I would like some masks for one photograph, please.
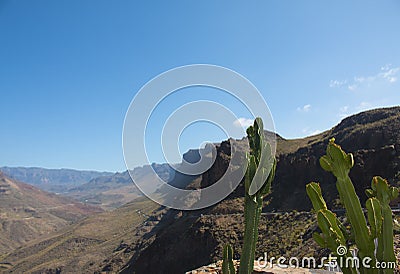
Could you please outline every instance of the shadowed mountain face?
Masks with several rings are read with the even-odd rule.
[[[378,175],[387,179],[394,185],[400,186],[400,107],[389,108],[372,110],[348,117],[332,129],[317,135],[301,139],[286,140],[277,135],[277,170],[269,205],[263,210],[311,210],[311,204],[305,192],[305,185],[313,180],[320,183],[325,197],[329,205],[333,207],[338,196],[335,184],[336,181],[332,174],[324,171],[319,164],[319,158],[326,153],[326,148],[330,138],[334,137],[344,150],[354,153],[355,165],[349,174],[355,185],[356,190],[363,203],[366,199],[365,189],[370,188],[372,177]],[[218,152],[218,156],[213,166],[206,172],[202,176],[200,187],[203,188],[213,184],[220,178],[225,171],[229,163],[230,147],[229,142],[222,142]],[[243,187],[238,187],[230,197],[244,197]],[[240,142],[246,142],[245,138]]]
[[[389,108],[367,111],[344,119],[341,123],[330,130],[317,136],[295,152],[279,156],[276,178],[273,190],[271,203],[267,209],[275,208],[284,210],[291,209],[308,209],[312,207],[305,193],[305,184],[311,181],[320,182],[324,195],[331,207],[338,196],[335,184],[336,180],[330,173],[323,171],[319,164],[319,158],[325,154],[326,147],[330,138],[335,137],[336,143],[341,145],[344,150],[353,153],[355,164],[350,174],[362,203],[366,201],[365,189],[370,188],[372,177],[378,175],[387,179],[391,184],[399,186],[400,176],[400,107]]]
[[[50,237],[44,241],[39,241],[0,259],[13,265],[16,272],[33,268],[38,271],[61,269],[66,272],[75,272],[86,268],[90,272],[101,271],[133,273],[181,273],[220,259],[223,243],[234,242],[235,257],[239,255],[243,237],[243,185],[241,184],[228,198],[216,205],[199,211],[181,212],[156,206],[150,201],[140,198],[139,202],[134,202],[113,211],[93,216],[70,227],[61,234]],[[400,107],[395,107],[364,112],[344,119],[339,125],[321,134],[301,139],[287,140],[277,135],[277,172],[270,203],[264,207],[264,211],[272,210],[309,209],[311,205],[305,193],[305,185],[311,181],[319,181],[328,204],[334,205],[337,194],[334,177],[320,168],[318,160],[325,152],[328,141],[332,136],[347,152],[353,152],[355,157],[355,165],[350,174],[355,184],[356,190],[361,200],[365,200],[364,189],[369,187],[373,175],[379,175],[388,179],[391,184],[399,186],[400,176]],[[313,254],[317,257],[324,256],[324,251],[317,248],[311,236],[316,229],[313,214],[304,213],[263,215],[260,227],[260,241],[258,245],[257,256],[262,256],[264,251],[270,250],[274,256],[288,255],[301,257]],[[210,169],[187,184],[186,188],[194,189],[207,187],[217,181],[229,165],[231,149],[229,142],[224,141],[216,148],[216,160]],[[84,234],[77,231],[78,227],[86,227]],[[190,156],[196,159],[196,152],[190,151]],[[182,182],[174,182],[184,187],[186,182]],[[38,254],[33,255],[31,250],[37,250]],[[49,259],[49,253],[53,257],[59,259]],[[97,227],[104,232],[98,233]],[[143,172],[144,180],[147,173]]]
[[[28,241],[53,232],[91,214],[101,212],[100,208],[85,205],[75,201],[42,191],[30,185],[10,179],[0,172],[0,253],[8,252],[13,249]]]
[[[269,204],[264,207],[264,211],[275,209],[280,210],[309,210],[311,206],[305,191],[305,185],[311,181],[319,181],[328,205],[333,206],[338,195],[335,185],[335,178],[319,166],[319,158],[324,154],[329,139],[333,137],[348,152],[354,152],[355,165],[350,174],[363,204],[366,199],[365,189],[370,187],[372,176],[379,175],[388,179],[392,185],[400,186],[400,107],[395,107],[368,111],[347,118],[334,128],[318,135],[296,140],[286,140],[277,136],[277,171]],[[196,212],[188,212],[179,218],[179,222],[173,221],[160,233],[139,254],[135,253],[124,267],[124,274],[134,270],[138,273],[181,273],[220,259],[223,243],[235,242],[235,256],[240,255],[240,248],[243,237],[243,223],[233,224],[239,216],[231,214],[242,213],[244,189],[241,184],[227,199],[212,207]],[[274,250],[272,255],[281,256],[288,252],[293,256],[301,257],[313,250],[317,258],[324,251],[318,249],[310,238],[316,227],[310,225],[310,216],[296,216],[292,217],[284,216],[282,220],[278,216],[276,220],[260,230],[261,242],[257,245],[262,249],[257,251],[260,256],[265,249]],[[226,169],[229,163],[230,147],[229,142],[222,142],[217,151],[217,157],[213,166],[201,176],[200,188],[213,184]],[[290,240],[292,233],[298,235],[296,239]],[[217,214],[228,214],[225,219]],[[265,217],[261,222],[268,222],[269,217]],[[296,246],[305,248],[303,250],[292,248]],[[293,231],[294,227],[300,228],[297,232]],[[305,250],[313,245],[312,250]],[[281,232],[285,236],[278,236]],[[285,224],[286,217],[289,222]]]

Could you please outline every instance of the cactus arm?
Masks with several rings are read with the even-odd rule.
[[[252,273],[254,265],[254,260],[251,259],[255,256],[251,254],[254,253],[256,244],[255,240],[257,231],[257,213],[258,207],[257,203],[254,198],[246,194],[245,201],[245,223],[244,240],[244,244],[242,249],[242,253],[240,261],[239,273],[242,274],[248,273]]]
[[[248,162],[248,169],[246,170],[245,177],[245,193],[247,196],[250,188],[250,184],[252,183],[252,180],[256,172],[257,168],[256,160],[254,156],[247,153],[246,156],[246,158]],[[246,203],[245,204],[246,206]]]
[[[317,233],[319,232],[314,232],[312,236],[315,241],[316,242],[323,248],[328,248],[327,243],[323,235],[324,234]]]
[[[328,209],[325,201],[322,195],[322,191],[319,184],[314,182],[312,182],[306,185],[306,192],[310,199],[312,203],[314,209],[317,214],[320,210],[324,209]],[[347,240],[348,237],[349,239],[349,234],[343,224],[336,217],[336,222],[341,231]],[[319,245],[322,247],[327,247],[322,244]],[[319,237],[318,240],[320,240]]]
[[[252,262],[252,264],[254,264],[255,255],[256,251],[256,247],[258,238],[258,227],[262,211],[263,203],[263,196],[259,194],[256,196],[257,206],[256,213],[255,228],[253,238],[253,248],[251,252],[251,255],[250,262]],[[253,271],[253,266],[252,267],[251,271]]]
[[[324,240],[325,246],[336,253],[336,256],[343,257],[344,261],[353,256],[348,248],[346,254],[337,254],[337,250],[339,246],[346,246],[346,239],[340,227],[340,223],[334,213],[326,209],[322,209],[318,211],[317,218],[318,223],[324,235],[313,235],[313,238],[319,241]],[[342,270],[344,274],[355,274],[358,272],[353,268],[343,267]]]
[[[371,239],[370,235],[361,205],[360,201],[356,194],[354,187],[349,177],[345,178],[337,178],[338,181],[337,184],[338,191],[342,201],[346,209],[346,214],[348,218],[352,228],[354,232],[355,241],[359,249],[361,257],[368,256],[373,258],[374,247],[374,243]]]
[[[240,261],[239,274],[249,273],[253,272],[256,247],[258,236],[258,227],[262,211],[263,199],[262,195],[258,194],[254,197],[246,194],[245,201],[246,206],[245,209],[245,223],[244,244],[242,252],[242,256]]]
[[[375,239],[379,237],[381,232],[382,224],[383,220],[382,215],[382,210],[381,205],[378,199],[374,198],[369,198],[366,203],[366,205],[368,216],[368,221],[370,226],[371,236],[372,239]]]
[[[392,212],[390,206],[390,201],[398,196],[398,188],[389,188],[387,181],[378,176],[373,178],[372,183],[372,188],[375,194],[381,205],[382,209],[383,222],[382,225],[382,231],[378,238],[377,257],[378,261],[383,262],[396,262],[396,258],[394,253],[393,230],[393,225]],[[385,269],[383,273],[392,273],[395,271],[392,269]]]
[[[392,212],[391,209],[384,206],[382,209],[383,216],[384,216],[381,235],[378,237],[377,260],[381,262],[396,262],[396,258],[394,253],[393,230]],[[394,273],[394,269],[384,269],[382,273],[389,274]]]
[[[314,210],[317,212],[322,209],[327,209],[326,203],[324,199],[323,198],[321,189],[319,184],[314,182],[312,182],[306,185],[306,191],[312,203]]]
[[[235,270],[233,262],[233,249],[231,245],[230,244],[227,244],[224,246],[223,253],[222,274],[235,274]]]
[[[274,157],[271,170],[266,181],[263,186],[260,190],[259,193],[260,193],[262,197],[264,197],[270,193],[271,189],[272,182],[275,176],[277,162],[275,158]]]
[[[344,236],[342,232],[337,223],[337,220],[335,214],[330,211],[326,209],[323,209],[318,211],[317,215],[317,219],[319,226],[321,229],[325,237],[328,248],[335,251],[339,245],[343,245],[344,246],[346,245],[346,241]]]
[[[321,167],[333,173],[337,179],[336,185],[339,193],[340,198],[346,210],[346,214],[354,232],[355,240],[356,244],[359,249],[359,254],[363,257],[367,256],[373,258],[374,258],[374,243],[370,236],[369,230],[362,209],[360,201],[355,191],[354,187],[348,174],[354,163],[352,154],[347,154],[342,150],[340,146],[334,143],[334,138],[332,138],[328,144],[327,155],[324,155],[320,160]]]
[[[274,158],[273,163],[270,173],[265,181],[263,185],[254,196],[246,194],[245,203],[250,205],[245,212],[245,235],[248,234],[249,238],[245,238],[244,251],[243,249],[244,255],[249,247],[250,251],[250,257],[244,256],[243,261],[247,262],[243,269],[247,271],[239,273],[252,273],[255,256],[257,240],[258,240],[258,227],[262,211],[263,204],[263,200],[264,196],[270,192],[270,187],[274,177],[275,173],[276,164],[276,160]],[[252,239],[250,240],[250,235],[252,235]],[[246,223],[248,225],[246,228]]]
[[[306,191],[313,205],[315,211],[317,211],[317,219],[319,226],[322,230],[322,234],[315,232],[313,234],[313,239],[323,248],[328,248],[333,251],[336,251],[338,246],[341,245],[346,246],[346,238],[348,238],[348,234],[346,230],[343,225],[335,215],[335,214],[327,209],[325,200],[323,198],[321,189],[318,183],[313,182],[306,185]],[[357,274],[356,269],[348,268],[343,268],[342,270],[344,274]],[[346,259],[352,256],[349,252],[343,256]]]
[[[258,166],[250,185],[248,192],[250,196],[254,195],[258,192],[259,194],[263,194],[263,192],[269,192],[271,184],[271,180],[268,180],[269,173],[273,172],[273,168],[275,164],[275,160],[272,155],[271,148],[270,144],[266,143],[265,141],[261,139],[261,144],[262,148],[259,154],[260,158],[258,162],[256,156],[255,158]],[[258,191],[262,189],[262,191]]]
[[[247,129],[248,140],[250,147],[250,152],[245,154],[248,164],[245,176],[245,212],[244,210],[245,224],[244,241],[239,269],[239,273],[244,274],[249,274],[253,272],[256,247],[258,236],[258,226],[262,210],[264,196],[269,194],[272,182],[275,176],[276,160],[272,153],[270,144],[264,141],[264,137],[263,124],[261,118],[256,118],[254,124]]]
[[[377,262],[396,262],[393,244],[393,227],[392,212],[390,206],[390,201],[396,198],[399,193],[399,189],[388,185],[387,181],[379,177],[374,177],[372,181],[371,189],[364,191],[368,197],[366,204],[369,228],[362,209],[360,201],[357,196],[354,187],[348,174],[354,163],[353,156],[344,152],[339,145],[334,144],[334,137],[328,143],[327,154],[320,158],[320,164],[323,169],[334,174],[337,180],[336,184],[341,201],[345,208],[347,217],[351,225],[351,233],[349,236],[346,230],[333,213],[326,209],[326,204],[323,198],[319,185],[315,183],[311,183],[306,186],[307,193],[312,202],[314,208],[317,212],[317,219],[319,227],[321,228],[322,234],[314,233],[313,238],[321,247],[328,247],[333,253],[339,244],[343,245],[354,240],[358,250],[358,255],[361,261],[366,257],[370,257],[370,268],[365,268],[361,265],[360,273],[374,273],[393,274],[395,269],[379,269],[375,268]],[[342,269],[344,273],[358,273],[356,269]],[[343,255],[347,259],[352,255],[348,253]],[[375,242],[377,238],[377,246],[375,249]]]

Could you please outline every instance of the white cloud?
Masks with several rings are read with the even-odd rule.
[[[353,84],[354,85],[349,85],[348,88],[349,90],[353,91],[357,89],[357,85]]]
[[[253,119],[243,118],[239,118],[233,122],[234,126],[239,127],[247,128],[252,125],[253,125]]]
[[[329,85],[331,88],[340,87],[346,84],[347,82],[347,80],[340,81],[338,80],[331,80],[330,83],[330,85]]]
[[[392,83],[396,82],[398,78],[397,77],[398,72],[399,74],[400,68],[400,67],[392,68],[391,69],[390,65],[386,65],[386,66],[381,68],[382,72],[378,74],[378,76],[384,79],[390,83]]]
[[[297,111],[305,112],[309,112],[311,109],[311,105],[309,104],[304,105],[303,107],[299,107],[298,106]]]
[[[341,120],[353,114],[378,107],[378,105],[365,101],[363,101],[359,103],[359,104],[351,106],[351,107],[347,105],[345,106],[340,107],[338,111],[338,116],[340,119]]]
[[[339,111],[339,117],[342,119],[350,115],[349,108],[350,110],[349,106],[344,106],[340,108]]]
[[[387,83],[392,84],[397,82],[400,72],[400,67],[392,67],[390,63],[381,67],[379,72],[373,75],[365,76],[355,76],[352,81],[344,80],[331,80],[329,86],[332,88],[337,88],[346,85],[348,90],[353,91],[361,87],[369,87],[377,83]]]
[[[372,104],[368,102],[363,101],[363,102],[360,103],[356,108],[357,111],[362,111],[367,110],[372,108]]]

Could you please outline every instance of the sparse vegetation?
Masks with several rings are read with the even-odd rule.
[[[235,269],[233,261],[233,249],[231,245],[227,244],[226,244],[223,251],[223,257],[222,270],[224,274],[233,274],[235,273]]]
[[[312,202],[314,209],[317,213],[317,220],[322,233],[314,233],[313,238],[321,247],[328,248],[338,256],[343,258],[347,261],[356,255],[351,253],[350,247],[358,251],[357,255],[362,262],[365,258],[370,259],[370,269],[361,264],[359,266],[361,273],[394,273],[394,269],[379,269],[373,268],[377,262],[396,262],[396,258],[394,253],[393,236],[393,224],[392,213],[389,202],[398,196],[398,189],[394,187],[390,187],[386,181],[380,177],[373,177],[371,188],[365,192],[369,198],[366,203],[369,227],[367,223],[361,204],[349,175],[350,170],[354,164],[353,155],[350,153],[345,153],[339,145],[335,144],[333,137],[329,143],[327,149],[327,154],[320,158],[320,164],[323,169],[333,173],[337,180],[336,184],[341,202],[345,208],[347,218],[350,224],[349,228],[342,224],[333,212],[327,209],[326,203],[322,196],[322,192],[319,184],[313,182],[307,185],[306,190],[308,195]],[[357,266],[351,264],[342,266],[343,273],[358,273]]]
[[[271,145],[264,140],[264,136],[263,123],[261,118],[256,118],[253,125],[247,129],[247,135],[251,151],[246,153],[247,164],[247,168],[245,176],[245,212],[244,210],[245,224],[244,240],[239,269],[239,273],[252,273],[254,265],[255,252],[258,238],[258,227],[263,205],[263,199],[270,191],[271,185],[274,178],[276,166],[276,160],[273,156],[271,150]],[[224,249],[224,262],[225,268],[223,268],[224,274],[230,274],[233,267],[232,256],[228,256],[229,253],[233,253],[231,245],[227,245]]]
[[[0,256],[0,271],[20,273],[31,271],[53,273],[58,269],[67,273],[89,272],[162,273],[167,270],[171,273],[182,273],[204,265],[221,260],[226,242],[233,246],[233,259],[240,259],[242,252],[244,236],[243,230],[244,218],[244,186],[240,185],[229,197],[212,207],[196,212],[176,212],[170,209],[162,209],[152,202],[141,198],[134,202],[110,212],[95,214],[66,227],[61,231],[39,238],[19,249],[11,249]],[[275,180],[280,183],[274,185],[268,200],[269,204],[265,203],[258,227],[258,240],[256,246],[255,258],[264,257],[264,252],[268,252],[268,258],[289,257],[302,258],[312,256],[320,263],[320,259],[331,254],[330,249],[319,246],[312,238],[313,232],[320,232],[315,212],[309,212],[311,204],[306,194],[305,183],[320,177],[326,203],[329,208],[342,209],[343,205],[337,194],[334,177],[320,168],[318,160],[325,152],[328,139],[332,136],[348,151],[353,151],[356,163],[349,173],[361,203],[365,205],[364,190],[370,186],[370,179],[376,174],[389,179],[395,186],[399,186],[400,148],[399,130],[400,116],[400,107],[366,112],[344,119],[342,123],[330,130],[315,136],[293,140],[286,140],[277,136],[277,156],[279,163]],[[205,187],[215,182],[228,163],[230,148],[222,143],[217,155],[217,163],[207,175],[197,178],[199,187]],[[0,220],[6,216],[23,217],[33,215],[29,210],[13,211],[14,206],[5,201],[2,195],[2,205],[11,205],[12,215],[6,214],[3,207],[0,213]],[[397,221],[394,225],[396,255],[400,258],[400,217],[396,216]],[[349,232],[351,227],[348,219],[338,212],[338,218]],[[45,221],[45,217],[28,219],[28,221]],[[0,186],[3,195],[9,190]],[[395,149],[384,149],[394,145]],[[349,248],[355,243],[349,241]]]

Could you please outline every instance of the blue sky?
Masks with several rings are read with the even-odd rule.
[[[39,166],[53,168],[61,167],[115,171],[124,169],[121,143],[122,127],[125,113],[135,93],[148,81],[160,73],[178,66],[196,63],[210,63],[230,68],[245,76],[261,91],[273,115],[277,132],[285,138],[301,137],[331,128],[347,115],[367,109],[400,104],[400,37],[398,27],[400,23],[400,1],[258,1],[235,3],[228,1],[141,1],[32,1],[26,0],[14,1],[0,0],[0,120],[1,124],[0,145],[0,166]],[[223,132],[209,125],[202,124],[182,134],[181,150],[198,146],[202,139],[216,141],[224,138]],[[155,151],[152,160],[163,161]],[[239,104],[232,102],[232,107],[240,109]],[[160,107],[160,113],[166,112],[167,108]],[[186,101],[177,97],[176,102]]]

